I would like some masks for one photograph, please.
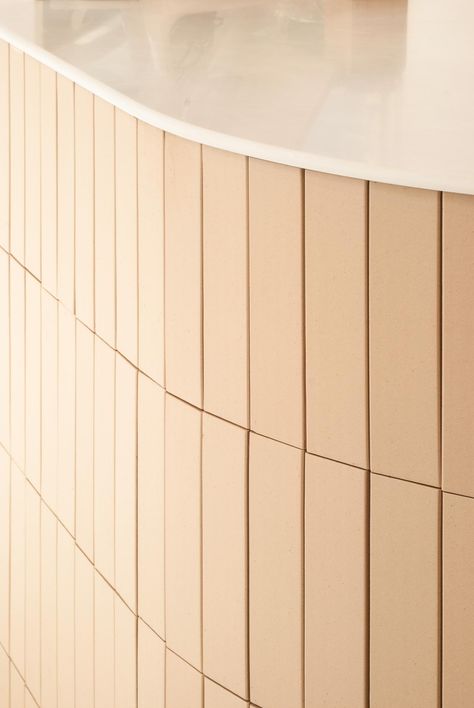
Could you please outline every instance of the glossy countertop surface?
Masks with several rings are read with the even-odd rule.
[[[0,36],[126,111],[161,128],[200,142],[256,157],[317,170],[404,185],[474,193],[474,2],[470,0],[0,0]]]

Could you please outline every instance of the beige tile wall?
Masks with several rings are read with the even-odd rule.
[[[474,705],[472,613],[474,500],[473,271],[474,197],[397,187],[304,171],[200,146],[140,122],[0,41],[0,706],[55,708],[463,708]]]

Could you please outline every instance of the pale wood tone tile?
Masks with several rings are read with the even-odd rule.
[[[9,162],[10,154],[10,107],[9,84],[9,44],[3,40],[0,40],[0,152],[5,158],[0,161],[0,244],[5,250],[9,250],[10,234],[10,166]]]
[[[25,672],[25,586],[26,532],[25,511],[26,513],[25,478],[19,468],[12,462],[11,469],[11,491],[10,542],[11,546],[10,559],[10,632],[9,653],[12,660],[23,676]]]
[[[199,407],[202,403],[202,234],[201,223],[202,201],[201,170],[201,145],[166,133],[165,140],[165,273],[165,340],[166,386],[168,391]]]
[[[439,467],[439,230],[440,198],[437,192],[375,183],[370,183],[369,289],[370,293],[370,392],[371,468],[376,472],[436,486],[440,484]]]
[[[32,696],[28,689],[26,685],[25,686],[24,698],[25,702],[25,708],[37,708],[38,704],[37,703]]]
[[[166,650],[166,708],[199,708],[203,708],[203,677],[199,672],[171,651]]]
[[[168,395],[166,399],[165,427],[165,554],[166,610],[166,637],[167,645],[194,666],[200,669],[202,660],[201,651],[201,432],[202,424],[200,411]]]
[[[76,348],[75,337],[76,328],[74,315],[61,304],[59,304],[58,311],[58,486],[57,513],[59,518],[69,531],[74,535],[75,527],[75,393],[76,389],[75,374],[75,352]]]
[[[25,408],[26,412],[25,423],[25,471],[26,475],[35,488],[39,491],[41,487],[41,288],[39,282],[27,272],[25,286],[25,323],[26,327],[25,338]]]
[[[41,358],[41,437],[42,441],[41,464],[41,494],[46,503],[55,511],[57,504],[57,465],[58,393],[58,302],[43,288],[41,300],[41,323],[42,327],[41,340],[42,347]]]
[[[10,706],[10,664],[9,657],[1,645],[0,647],[0,705],[4,706],[7,708]]]
[[[249,523],[250,683],[250,698],[261,706],[276,708],[301,707],[303,702],[303,544],[303,452],[294,448],[251,433],[250,439],[249,502]]]
[[[115,706],[115,636],[114,627],[115,623],[114,610],[114,594],[112,589],[97,572],[95,572],[94,587],[94,604],[95,610],[94,633],[94,674],[95,678],[94,687],[95,706]]]
[[[41,270],[42,284],[51,294],[55,295],[57,287],[57,110],[56,87],[56,73],[42,64],[41,69],[41,198]]]
[[[75,431],[76,439],[75,461],[76,473],[75,509],[76,531],[76,542],[91,561],[94,557],[94,384],[94,336],[90,330],[76,319],[76,427]],[[102,425],[98,420],[98,429]]]
[[[40,704],[42,708],[56,708],[57,704],[57,573],[57,522],[55,518],[46,506],[42,503],[41,508],[41,700]]]
[[[247,431],[207,414],[203,414],[202,474],[203,516],[203,670],[205,674],[239,695],[247,697],[248,687],[247,664],[248,660],[247,649],[248,632],[247,623],[248,612],[247,593],[248,588],[247,567]]]
[[[75,680],[75,708],[94,708],[94,570],[93,566],[83,553],[76,546],[75,553]]]
[[[163,132],[140,121],[138,121],[138,255],[139,353],[139,369],[164,386],[164,175]]]
[[[75,547],[73,539],[60,523],[58,524],[57,555],[57,660],[58,682],[58,708],[69,708],[74,705],[75,687],[74,682],[75,676]]]
[[[0,249],[0,443],[8,450],[10,450],[10,293],[9,257],[4,251]]]
[[[367,576],[368,566],[368,472],[307,454],[305,460],[305,662],[306,669],[305,690],[306,705],[316,708],[328,706],[350,706],[354,708],[365,708],[367,699],[367,660],[368,638],[367,624],[368,588]]]
[[[248,258],[247,157],[203,146],[203,209],[204,361],[204,406],[206,410],[248,428],[249,404],[248,398],[249,374],[248,329]]]
[[[209,679],[205,678],[204,681],[204,708],[248,708],[248,702],[231,693]]]
[[[115,708],[136,708],[137,682],[137,617],[123,602],[116,594],[115,599]]]
[[[438,490],[404,481],[371,475],[370,599],[370,703],[380,708],[416,708],[439,705],[439,618],[440,494]]]
[[[165,708],[165,644],[140,618],[138,621],[138,708]]]
[[[30,56],[25,55],[25,192],[25,265],[36,277],[41,278],[41,194],[40,190],[41,170],[40,148],[41,144],[41,135],[40,114],[41,110],[40,95],[40,64]]]
[[[58,192],[57,211],[57,294],[60,301],[70,310],[74,312],[75,302],[75,170],[76,154],[74,137],[75,133],[75,91],[73,82],[58,74],[57,79],[57,188]],[[78,203],[78,207],[81,211],[85,208],[82,203]],[[79,153],[78,159],[80,163],[83,158]],[[83,233],[79,233],[79,238],[84,238]],[[77,152],[83,147],[79,145]]]
[[[20,262],[24,263],[25,240],[24,236],[25,218],[25,92],[24,69],[24,53],[10,45],[10,251]]]
[[[25,623],[26,627],[25,636],[25,679],[29,689],[39,704],[41,698],[40,691],[41,674],[40,670],[41,638],[40,591],[40,570],[41,550],[40,545],[41,533],[40,510],[40,496],[30,485],[26,483],[26,542],[25,561],[26,565],[25,576]]]
[[[164,417],[165,395],[164,390],[143,374],[139,373],[138,382],[138,612],[160,637],[165,638],[165,622],[164,531]]]
[[[17,670],[13,663],[10,663],[10,699],[9,708],[24,708],[25,704],[24,700],[25,690],[25,686],[23,678]]]
[[[302,172],[298,169],[254,159],[249,159],[250,289],[250,394],[251,428],[259,433],[302,448],[305,436],[304,407],[303,276],[303,189]]]
[[[10,373],[10,423],[11,427],[10,448],[11,455],[23,472],[25,468],[25,271],[14,259],[10,257],[10,362],[11,366]]]
[[[0,447],[0,643],[7,651],[9,647],[10,602],[10,555],[11,551],[10,536],[10,459],[6,451]]]

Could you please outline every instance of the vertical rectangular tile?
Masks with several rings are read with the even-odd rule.
[[[75,629],[74,633],[75,643],[75,708],[94,708],[94,566],[76,546],[75,553]]]
[[[8,450],[10,450],[10,292],[9,257],[6,252],[0,249],[0,443]]]
[[[57,293],[60,300],[69,310],[74,311],[75,291],[75,146],[74,138],[75,128],[74,83],[68,79],[58,74],[57,79],[57,172],[58,176],[57,229]],[[84,206],[79,204],[80,210]]]
[[[75,530],[75,392],[76,388],[75,373],[75,319],[73,313],[65,308],[62,304],[59,304],[58,311],[58,462],[57,513],[59,518],[72,535]]]
[[[371,481],[370,598],[370,694],[371,704],[381,708],[416,708],[439,705],[439,551],[440,491],[428,487],[372,474]]]
[[[302,526],[303,518],[303,453],[294,448],[251,433],[250,439],[249,502],[249,531],[250,696],[258,705],[270,705],[274,708],[301,707],[303,702],[303,544]]]
[[[25,205],[25,265],[36,277],[41,278],[41,208],[40,175],[41,164],[40,155],[41,132],[40,115],[40,64],[30,56],[25,55]]]
[[[94,330],[94,128],[93,95],[76,84],[74,93],[75,109],[75,249],[75,305],[77,317],[90,328]]]
[[[56,87],[56,73],[42,64],[40,69],[41,75],[41,270],[42,284],[51,294],[55,295],[57,286],[57,110]]]
[[[25,270],[11,257],[10,262],[10,358],[11,367],[10,371],[11,399],[10,419],[11,429],[10,447],[11,455],[23,472],[25,468]]]
[[[9,707],[10,705],[10,663],[8,655],[1,645],[0,648],[0,704]]]
[[[0,40],[0,154],[4,156],[0,163],[0,245],[9,252],[10,230],[10,119],[9,74],[10,70],[9,65],[9,44],[3,40]]]
[[[115,467],[114,460],[115,438],[115,352],[95,336],[94,385],[94,558],[96,566],[109,582],[114,583],[115,573]]]
[[[171,651],[166,650],[166,708],[196,708],[203,708],[203,677],[199,672]]]
[[[474,225],[474,196],[445,193],[443,197],[443,340],[442,346],[443,356],[443,452],[443,489],[474,497],[474,477],[472,466],[474,451],[474,368],[473,364],[474,348],[474,328],[472,322],[472,313],[474,305],[474,287],[472,276],[474,261],[474,242],[472,236]]]
[[[248,702],[243,700],[207,678],[204,678],[204,708],[248,708]]]
[[[95,331],[110,345],[115,347],[115,121],[113,105],[95,96],[94,101],[94,192],[95,246],[94,250],[95,260]]]
[[[25,468],[26,476],[39,492],[41,485],[41,288],[39,282],[27,272],[26,274],[25,291],[25,322],[26,326],[25,337],[25,408],[26,412],[25,421]]]
[[[115,706],[115,636],[114,627],[115,623],[114,610],[114,594],[112,589],[96,571],[94,586],[94,604],[95,610],[94,633],[94,674],[95,678],[94,687],[95,706]]]
[[[140,121],[138,127],[138,262],[139,344],[138,351],[140,369],[164,386],[164,215],[163,132]]]
[[[196,406],[201,406],[202,400],[202,227],[201,145],[166,133],[165,142],[165,338],[166,389]]]
[[[439,236],[440,199],[438,192],[374,183],[370,183],[369,289],[370,293],[370,393],[371,467],[376,472],[432,485],[439,485]]]
[[[75,654],[75,640],[74,636],[75,618],[75,547],[73,539],[60,523],[58,525],[57,568],[57,634],[58,708],[69,708],[74,705],[75,688],[74,684]]]
[[[368,467],[368,422],[367,279],[367,183],[360,180],[307,171],[305,175],[305,241],[306,347],[307,433],[307,447],[310,452],[364,468]]]
[[[165,708],[165,644],[140,618],[138,621],[138,708]]]
[[[41,700],[40,705],[45,708],[56,708],[57,704],[57,568],[57,520],[43,503],[41,509]]]
[[[137,120],[116,108],[115,115],[115,165],[116,193],[116,310],[117,314],[116,333],[116,345],[119,352],[136,365],[138,360],[138,255],[137,228]]]
[[[303,183],[301,170],[250,158],[249,165],[250,290],[250,376],[251,428],[257,432],[300,447],[304,446],[305,432],[304,418],[303,263]]]
[[[37,708],[38,704],[37,703],[34,699],[29,691],[27,686],[25,684],[25,691],[24,695],[25,703],[25,708]]]
[[[25,112],[24,53],[10,45],[10,193],[10,252],[22,263],[24,262],[25,190]]]
[[[10,554],[11,550],[10,539],[10,458],[4,449],[0,447],[0,645],[9,650],[10,599]]]
[[[116,594],[115,599],[115,708],[136,708],[137,680],[137,617],[123,602]]]
[[[165,568],[166,594],[166,635],[167,645],[195,667],[201,669],[201,526],[201,412],[173,397],[166,396],[165,430]]]
[[[138,382],[138,614],[164,639],[165,635],[164,548],[164,417],[165,397],[164,390],[143,374],[139,373]]]
[[[10,540],[11,544],[10,565],[10,635],[9,652],[12,660],[24,676],[25,670],[25,587],[26,533],[25,510],[26,505],[25,490],[25,479],[20,469],[12,462],[11,469],[11,493]]]
[[[41,361],[41,434],[42,438],[41,467],[41,495],[54,512],[57,506],[57,454],[58,442],[57,438],[58,416],[58,302],[43,288],[41,306],[41,323],[42,329],[41,340],[42,344]]]
[[[41,535],[40,512],[40,498],[38,492],[26,483],[26,541],[25,618],[25,680],[38,705],[41,699],[40,690],[41,617],[40,612],[40,541]]]
[[[76,486],[75,503],[76,542],[91,561],[94,557],[94,334],[78,320],[76,320],[76,408],[75,417],[76,423],[75,434],[76,438],[75,461],[76,475],[75,482]]]
[[[12,662],[10,664],[10,699],[9,708],[24,708],[25,705],[24,700],[25,685],[22,677]]]
[[[247,566],[247,432],[241,428],[204,413],[203,418],[202,469],[203,519],[203,670],[206,675],[241,696],[247,696],[248,686],[247,664],[248,614],[247,593],[248,589]]]
[[[126,360],[117,353],[116,357],[115,431],[115,589],[132,609],[136,610],[136,569],[137,521],[136,514],[137,486],[137,370]]]
[[[248,204],[247,157],[203,146],[203,230],[204,340],[204,403],[205,409],[237,424],[248,427],[249,402],[248,397],[249,372],[248,339]]]
[[[368,564],[368,479],[365,471],[307,454],[305,468],[305,661],[306,670],[305,687],[305,703],[315,708],[322,708],[327,705],[366,708],[367,696],[367,651],[368,645],[367,618],[368,586],[367,578]]]

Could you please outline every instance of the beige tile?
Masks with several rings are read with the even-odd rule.
[[[41,109],[40,98],[40,64],[30,56],[25,55],[25,205],[25,265],[36,277],[41,278],[41,209],[40,176],[41,164],[40,155],[41,137],[40,114]]]
[[[113,584],[115,576],[115,471],[114,457],[115,439],[115,352],[95,336],[94,387],[94,556],[95,564],[99,571]]]
[[[250,440],[249,501],[249,535],[250,671],[250,696],[258,705],[276,708],[301,707],[303,702],[303,545],[303,453],[294,448],[251,433]]]
[[[11,488],[10,537],[11,548],[10,559],[10,636],[9,649],[10,657],[23,676],[25,672],[25,587],[26,531],[25,514],[26,510],[25,481],[23,474],[13,462],[11,468]]]
[[[57,163],[58,185],[57,217],[58,221],[57,244],[57,293],[60,300],[69,310],[74,311],[75,303],[75,153],[75,91],[73,82],[58,74],[57,79]],[[78,202],[78,210],[82,213],[83,205]],[[78,237],[83,239],[83,234],[79,233]],[[82,161],[82,153],[77,158]]]
[[[119,597],[115,595],[115,708],[136,708],[137,682],[137,619],[133,612],[125,605]]]
[[[58,681],[58,708],[69,708],[74,705],[75,695],[74,681],[75,677],[75,548],[73,539],[60,523],[58,526],[57,569],[57,659]]]
[[[360,180],[307,171],[305,175],[306,367],[307,411],[307,447],[310,452],[361,467],[368,467],[368,422],[367,281],[367,183]]]
[[[257,432],[300,447],[305,444],[304,404],[303,281],[303,183],[301,170],[250,158],[249,166],[250,290],[250,372],[251,428]]]
[[[160,637],[165,638],[165,624],[164,609],[165,605],[164,582],[164,413],[165,397],[164,390],[140,372],[138,380],[138,613],[153,629]]]
[[[367,626],[368,588],[368,487],[367,472],[307,454],[305,468],[305,675],[305,702],[313,708],[337,707],[365,708],[367,700],[367,660],[368,638]]]
[[[75,658],[75,708],[94,708],[94,569],[92,564],[76,546],[75,553]]]
[[[169,647],[194,666],[200,669],[202,660],[201,651],[201,432],[202,423],[200,411],[168,395],[166,399],[165,476],[165,570],[166,592],[166,640]]]
[[[472,360],[474,352],[474,330],[471,323],[474,304],[474,289],[472,279],[472,268],[474,264],[474,247],[472,236],[474,225],[474,200],[473,196],[444,193],[443,198],[443,341],[442,345],[443,357],[443,461],[443,489],[474,497],[474,475],[472,469],[472,461],[474,453],[474,428],[473,424],[474,406],[474,370]]]
[[[0,249],[0,442],[6,449],[10,450],[10,311],[10,293],[9,258],[4,251]]]
[[[114,627],[115,623],[114,610],[114,594],[112,589],[97,572],[95,572],[94,593],[95,620],[94,625],[94,674],[95,678],[94,687],[95,707],[115,706],[115,636]]]
[[[10,706],[10,685],[9,687],[10,679],[10,664],[8,656],[1,645],[0,648],[0,705],[4,706],[7,708]]]
[[[115,347],[115,118],[113,105],[95,96],[94,101],[94,146],[95,242],[95,331],[112,346]]]
[[[26,685],[25,686],[24,698],[25,702],[25,708],[37,708],[38,704],[37,703],[32,696],[28,689]]]
[[[43,286],[52,294],[56,294],[57,282],[57,110],[56,87],[56,73],[42,64],[41,70],[41,274]]]
[[[9,44],[3,40],[0,40],[0,153],[9,157],[10,149],[10,124],[9,115],[10,111],[9,90]],[[9,232],[10,222],[10,172],[9,159],[5,159],[0,162],[0,244],[5,250],[9,250],[9,246],[10,236]]]
[[[41,708],[56,708],[57,704],[57,523],[55,518],[43,503],[41,509],[41,704]]]
[[[10,411],[10,420],[11,430],[10,447],[11,455],[23,472],[25,468],[25,270],[11,257],[10,262],[10,358],[11,365],[10,382],[11,388]]]
[[[249,373],[248,348],[248,250],[247,157],[203,146],[203,217],[204,327],[204,409],[248,428],[249,403],[248,398]]]
[[[138,267],[137,222],[137,123],[136,119],[117,109],[115,113],[116,199],[116,308],[117,315],[116,334],[117,349],[129,360],[136,365],[138,357]]]
[[[201,406],[202,398],[202,242],[201,226],[202,204],[201,167],[201,145],[166,133],[165,140],[165,240],[165,339],[166,389],[194,405]]]
[[[115,411],[115,586],[116,590],[132,609],[136,610],[136,572],[137,520],[136,516],[137,494],[137,370],[121,356],[116,354]]]
[[[58,302],[43,288],[41,302],[41,323],[42,327],[41,340],[42,344],[41,361],[41,443],[42,447],[41,458],[41,495],[46,502],[55,512],[57,507],[57,486],[58,442],[57,438],[58,420]]]
[[[25,278],[25,367],[25,469],[26,475],[35,488],[39,491],[41,487],[41,288],[39,282],[27,272]]]
[[[10,251],[20,262],[24,264],[24,248],[25,244],[24,237],[25,215],[25,93],[24,70],[24,53],[10,45]]]
[[[39,705],[41,699],[40,690],[40,657],[41,649],[40,636],[41,632],[40,597],[40,569],[41,553],[40,544],[41,534],[40,511],[40,496],[30,485],[26,483],[26,542],[25,561],[26,565],[25,588],[25,680]]]
[[[166,650],[166,708],[203,708],[203,677],[198,671],[184,661],[171,651]]]
[[[0,447],[0,643],[5,649],[9,649],[10,595],[10,458],[4,449]]]
[[[11,662],[10,667],[10,708],[24,708],[25,705],[24,700],[25,686],[23,678],[17,670],[15,666]]]
[[[76,328],[74,315],[59,303],[58,312],[58,488],[57,513],[61,521],[73,535],[75,531],[75,391],[76,387],[75,376],[75,334]]]
[[[165,644],[140,618],[138,621],[138,708],[165,708]]]
[[[75,459],[76,476],[75,481],[75,505],[76,541],[79,546],[91,560],[94,556],[94,334],[76,319],[76,395],[75,400],[76,406],[75,415],[76,425],[75,434],[76,438]],[[98,428],[102,423],[98,421]],[[104,405],[106,401],[104,393]]]
[[[205,678],[204,681],[204,708],[248,708],[248,702],[231,693],[209,679]]]
[[[140,121],[138,125],[138,249],[139,357],[140,369],[164,386],[164,186],[163,157],[163,132]]]
[[[431,191],[371,183],[370,188],[370,250],[369,254],[370,310],[370,371],[371,467],[375,472],[434,485],[439,484],[439,259],[439,194]]]
[[[382,708],[417,708],[439,705],[439,511],[439,490],[372,474],[371,481],[370,595],[370,704]]]
[[[247,696],[248,686],[247,664],[248,614],[247,594],[248,590],[247,565],[247,431],[207,414],[203,414],[202,475],[203,521],[203,672],[208,676],[241,696]]]

